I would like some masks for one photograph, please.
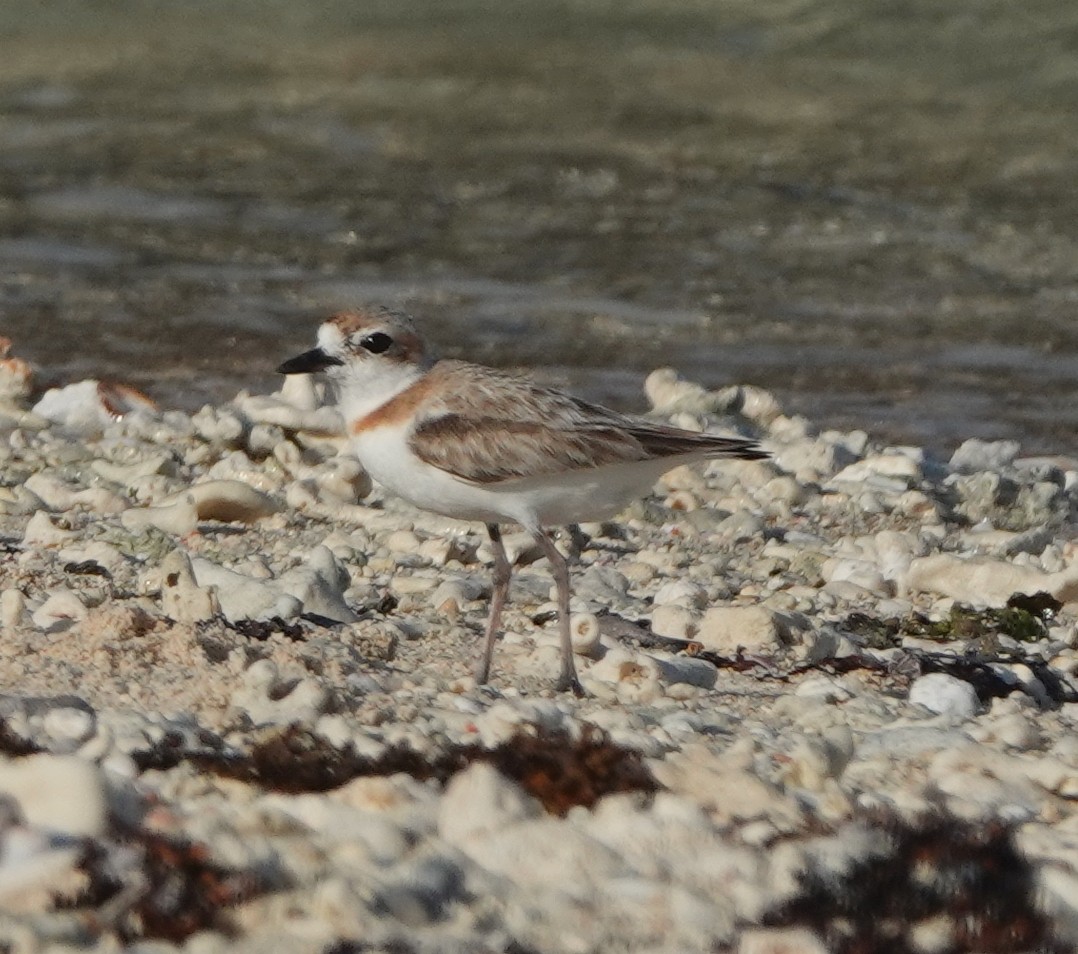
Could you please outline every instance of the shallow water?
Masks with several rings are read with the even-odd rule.
[[[311,340],[313,315],[363,300],[403,304],[423,319],[442,352],[538,369],[541,375],[623,408],[641,408],[641,374],[666,363],[709,385],[751,381],[775,390],[787,405],[823,423],[946,449],[968,436],[1019,437],[1030,451],[1077,453],[1078,153],[1078,7],[1056,0],[1015,5],[994,0],[915,0],[885,7],[853,1],[735,0],[720,5],[691,0],[405,3],[148,2],[54,2],[0,7],[0,327],[52,382],[90,375],[122,378],[184,408],[275,383],[271,368]]]

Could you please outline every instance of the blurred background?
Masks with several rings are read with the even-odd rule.
[[[710,387],[745,381],[773,389],[788,408],[830,425],[946,451],[966,437],[1020,437],[1027,452],[1078,453],[1078,5],[1061,0],[712,0],[288,0],[47,0],[0,6],[0,329],[52,384],[94,375],[134,383],[165,405],[192,409],[244,389],[273,390],[275,364],[312,342],[314,317],[346,304],[384,301],[411,309],[444,354],[536,369],[537,376],[624,409],[643,409],[642,375],[665,364]]]

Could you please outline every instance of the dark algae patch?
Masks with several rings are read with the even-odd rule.
[[[29,755],[44,751],[43,747],[20,735],[9,726],[6,720],[0,719],[0,753],[7,756],[18,757]]]
[[[574,806],[592,807],[603,796],[619,792],[638,792],[654,793],[659,787],[638,752],[612,742],[606,734],[597,729],[586,726],[579,739],[573,739],[564,733],[521,733],[490,751],[488,757],[478,756],[477,760],[490,762],[501,773],[515,780],[527,791],[541,801],[545,809],[552,814],[563,816]]]
[[[199,931],[214,930],[230,936],[233,932],[226,910],[273,888],[263,876],[251,871],[232,870],[212,860],[209,848],[200,842],[139,828],[120,833],[115,841],[88,844],[79,867],[87,879],[85,888],[74,898],[58,900],[57,910],[94,911],[97,927],[103,931],[111,928],[125,944],[141,940],[161,940],[179,944]]]
[[[566,732],[539,728],[525,729],[492,749],[473,744],[455,744],[428,756],[402,746],[393,746],[375,758],[359,755],[351,746],[337,747],[306,728],[295,725],[266,731],[245,751],[204,750],[193,754],[174,747],[143,751],[134,756],[140,768],[169,768],[184,760],[193,762],[205,771],[255,784],[270,790],[289,793],[330,791],[360,776],[385,776],[404,773],[422,781],[433,779],[443,784],[473,762],[488,762],[539,800],[549,813],[562,816],[575,806],[591,807],[606,794],[636,791],[652,794],[659,788],[639,753],[616,743],[598,729],[586,726],[577,738]]]
[[[860,612],[850,614],[840,627],[847,633],[859,637],[866,649],[883,649],[898,645],[904,635],[941,642],[977,640],[990,645],[996,637],[1005,636],[1024,642],[1037,642],[1047,637],[1047,625],[1063,605],[1048,594],[1041,592],[1032,595],[1014,594],[1005,607],[994,609],[977,609],[959,602],[953,605],[947,617],[942,620],[932,620],[920,613],[914,613],[907,617],[882,619]]]
[[[880,850],[861,863],[833,876],[814,871],[801,877],[800,894],[767,919],[772,925],[808,927],[817,933],[832,954],[915,954],[926,949],[917,936],[918,927],[930,926],[935,949],[948,954],[1063,954],[1074,949],[1051,938],[1047,918],[1037,909],[1033,870],[1015,847],[1012,830],[1000,822],[972,823],[941,815],[913,822],[883,819],[871,823],[872,834],[882,835]]]
[[[1047,628],[1043,618],[1021,605],[1010,605],[997,609],[975,609],[962,604],[955,604],[945,620],[933,622],[919,616],[908,621],[904,631],[908,634],[945,642],[960,640],[978,640],[991,642],[995,636],[1007,636],[1022,642],[1036,642],[1047,637]]]
[[[915,677],[931,673],[944,673],[972,684],[981,703],[1008,696],[1023,687],[1005,668],[1015,664],[1025,665],[1045,689],[1039,704],[1051,708],[1078,701],[1078,690],[1043,659],[1037,645],[1048,636],[1047,624],[1062,605],[1046,593],[1030,595],[1015,594],[1005,608],[980,610],[956,603],[946,620],[935,621],[916,613],[904,618],[880,618],[864,612],[853,612],[834,627],[861,647],[862,651],[814,659],[793,666],[776,657],[737,653],[729,657],[701,648],[699,643],[683,642],[679,648],[711,663],[721,670],[750,674],[761,680],[789,682],[803,673],[820,671],[838,674],[853,672],[873,672],[885,687],[904,692]],[[941,643],[939,650],[903,646],[905,636]],[[999,641],[1003,636],[1017,641],[1020,646],[1011,649]],[[886,657],[875,653],[897,648],[901,650]]]

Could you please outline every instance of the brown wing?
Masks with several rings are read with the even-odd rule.
[[[514,478],[542,475],[643,459],[639,446],[624,433],[614,429],[592,429],[585,432],[565,432],[541,424],[449,414],[417,426],[409,444],[420,458],[463,479],[479,483],[492,483]]]
[[[429,373],[438,377],[444,398],[429,405],[418,421],[409,442],[412,450],[423,460],[470,482],[485,483],[683,454],[754,457],[762,456],[752,441],[708,436],[631,419],[563,393],[538,386],[526,379],[458,362],[442,362]]]

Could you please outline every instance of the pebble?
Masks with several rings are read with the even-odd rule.
[[[781,632],[776,613],[762,606],[730,606],[709,608],[699,621],[695,638],[706,648],[720,653],[733,654],[741,647],[750,652],[774,651],[782,646]]]
[[[45,511],[41,510],[35,513],[26,524],[25,530],[22,541],[24,547],[55,547],[63,545],[78,537],[77,532],[65,529],[55,524]]]
[[[246,436],[246,451],[256,458],[268,457],[273,451],[285,438],[284,429],[275,424],[257,423],[252,425]]]
[[[108,792],[102,772],[98,767],[75,756],[62,756],[42,753],[0,763],[0,794],[12,798],[26,821],[43,829],[72,836],[98,837],[104,834],[108,821]]]
[[[393,578],[391,585],[393,592],[399,595],[409,595],[414,596],[431,592],[437,585],[437,580],[429,576],[399,575]],[[443,605],[439,603],[434,605]]]
[[[756,500],[765,505],[781,502],[791,506],[801,506],[812,496],[812,490],[790,476],[778,476],[764,482],[754,494]]]
[[[175,476],[175,468],[172,456],[166,453],[152,452],[132,461],[116,462],[105,459],[94,459],[89,466],[91,471],[111,482],[126,488],[132,488],[148,478],[161,475]]]
[[[316,723],[331,702],[326,687],[311,679],[282,679],[276,666],[269,660],[259,660],[251,665],[243,675],[242,682],[234,691],[230,700],[233,710],[242,714],[256,726],[306,724]]]
[[[181,549],[174,549],[163,559],[161,566],[161,590],[162,608],[166,616],[180,622],[194,622],[210,619],[222,611],[214,589],[198,586],[189,555]]]
[[[670,686],[681,684],[707,689],[714,687],[718,676],[718,671],[712,663],[688,656],[657,658],[659,680],[665,685]]]
[[[1063,602],[1078,600],[1078,562],[1058,573],[1049,574],[1031,567],[1024,567],[998,560],[966,559],[948,554],[934,554],[913,560],[901,582],[906,593],[934,593],[977,606],[1002,607],[1015,592],[1030,594],[1046,592]]]
[[[86,606],[74,592],[64,589],[53,592],[31,615],[33,625],[42,631],[50,633],[61,632],[69,628],[77,622],[86,618],[88,613]]]
[[[245,432],[245,426],[240,416],[226,408],[216,408],[206,405],[192,416],[191,422],[198,437],[207,442],[231,446],[238,446],[242,440]]]
[[[57,555],[59,560],[65,563],[92,563],[113,574],[125,572],[129,559],[114,546],[99,540],[93,540],[86,543],[81,543],[71,547],[66,547],[60,550]]]
[[[507,779],[488,763],[478,762],[453,777],[440,801],[438,812],[438,833],[447,843],[462,849],[470,842],[526,819],[539,817],[541,813],[540,805],[517,785]]]
[[[799,812],[792,802],[788,802],[777,788],[760,778],[741,759],[743,752],[728,752],[727,759],[719,758],[702,743],[690,741],[652,768],[656,778],[669,791],[689,799],[704,810],[719,826],[765,819],[785,829]]]
[[[715,410],[718,405],[724,405],[730,398],[726,396],[720,397],[715,392],[708,392],[698,384],[681,379],[675,370],[670,368],[662,368],[651,372],[645,379],[644,390],[653,410],[668,415],[680,413],[702,413]]]
[[[324,496],[338,499],[343,503],[351,504],[360,501],[371,493],[373,485],[370,477],[355,458],[344,454],[339,454],[325,462],[316,473],[316,480],[322,489]]]
[[[92,380],[88,380],[58,388],[49,389],[31,409],[34,414],[58,425],[71,435],[99,436],[122,415],[130,412],[155,413],[154,404],[147,398],[130,387]]]
[[[588,679],[615,683],[658,678],[659,668],[657,663],[652,657],[626,649],[616,648],[610,650],[603,655],[602,659],[588,669],[586,673]]]
[[[846,702],[855,695],[845,683],[834,677],[822,675],[813,675],[801,681],[794,691],[794,695],[798,697],[828,703]]]
[[[437,585],[430,599],[431,605],[439,607],[449,600],[453,600],[459,605],[479,599],[488,594],[491,588],[490,581],[477,577],[450,577]]]
[[[75,749],[92,736],[96,728],[96,720],[93,712],[80,708],[68,706],[58,706],[47,711],[43,719],[43,729],[57,744],[62,752]]]
[[[22,516],[45,510],[46,506],[42,500],[22,485],[14,487],[0,486],[0,515]]]
[[[590,566],[583,573],[579,573],[573,582],[573,595],[582,601],[598,603],[609,608],[619,609],[626,603],[629,586],[628,580],[618,571],[610,567],[598,566]],[[556,588],[552,586],[549,591],[550,598],[556,599]]]
[[[948,466],[954,473],[970,474],[988,471],[1002,471],[1014,462],[1021,449],[1019,442],[1010,440],[1002,441],[988,441],[972,438],[965,441],[952,454]]]
[[[600,642],[601,632],[598,618],[594,614],[588,613],[572,614],[570,622],[570,631],[573,650],[575,654],[587,657],[596,657],[600,649]]]
[[[943,673],[932,673],[916,679],[910,687],[909,700],[911,704],[919,705],[934,713],[951,717],[958,721],[964,721],[974,717],[980,706],[976,692],[969,683]]]
[[[757,539],[763,534],[764,526],[762,518],[757,514],[747,510],[738,510],[719,522],[714,529],[718,536],[727,538],[732,542],[737,543]]]
[[[303,384],[292,384],[292,378],[302,376],[287,376],[284,388],[278,395],[238,395],[233,403],[240,413],[254,423],[270,424],[291,431],[320,435],[334,436],[342,433],[344,429],[340,415],[334,407],[326,406],[305,407],[301,405],[313,403],[310,395],[316,392],[307,390]],[[292,403],[293,396],[300,391],[304,397],[299,405]]]
[[[434,856],[410,860],[394,879],[384,884],[374,893],[375,910],[388,914],[403,925],[419,928],[444,920],[448,907],[463,896],[463,875],[456,861],[450,858]]]
[[[289,619],[296,617],[302,610],[303,602],[295,596],[285,593],[275,582],[256,579],[239,573],[197,556],[190,562],[197,587],[212,590],[224,616],[231,622],[248,619],[268,619],[274,617]]]
[[[679,579],[666,582],[656,591],[653,597],[654,606],[674,605],[699,610],[704,608],[708,602],[707,588],[698,583],[683,579]]]
[[[624,562],[621,567],[621,571],[632,586],[643,587],[651,583],[656,578],[656,569],[651,565],[640,560],[632,559]]]
[[[1071,944],[1078,943],[1078,874],[1078,870],[1072,867],[1066,869],[1055,866],[1048,865],[1038,868],[1037,887],[1043,908],[1054,924],[1062,925],[1059,934]]]
[[[855,605],[868,602],[889,592],[885,587],[877,586],[866,587],[852,580],[835,580],[826,584],[821,591],[821,596],[833,597],[835,602],[842,602]]]
[[[1014,825],[1039,896],[1066,920],[1063,874],[1078,872],[1078,752],[1070,703],[1059,704],[1078,672],[1078,555],[1069,515],[1078,461],[1025,459],[1010,445],[968,443],[948,463],[916,448],[885,447],[866,433],[821,433],[754,388],[708,391],[662,372],[648,386],[665,419],[698,429],[758,434],[776,459],[678,467],[616,521],[587,525],[590,541],[573,564],[572,640],[587,698],[552,691],[559,654],[550,576],[527,532],[505,533],[515,573],[489,686],[469,677],[489,606],[489,551],[481,525],[421,514],[378,490],[348,450],[318,381],[291,376],[274,396],[248,396],[192,415],[129,405],[121,420],[88,417],[82,436],[29,414],[21,390],[0,413],[0,531],[11,557],[0,563],[0,622],[6,647],[0,717],[5,743],[44,751],[0,763],[0,773],[34,767],[18,801],[0,799],[0,899],[12,883],[39,886],[39,909],[67,925],[88,912],[48,907],[77,873],[57,842],[79,829],[97,856],[143,883],[140,857],[116,836],[144,825],[205,848],[214,862],[290,888],[225,907],[241,947],[326,950],[342,937],[390,946],[541,950],[822,950],[822,940],[800,924],[774,927],[773,913],[802,897],[806,874],[824,886],[893,849],[873,818],[919,818],[929,811]],[[983,706],[968,682],[936,673],[918,676],[910,651],[962,655],[967,643],[904,638],[904,647],[864,648],[874,620],[947,615],[957,601],[1002,606],[1015,593],[1045,590],[1064,601],[1039,644],[993,635],[1006,659],[989,664],[1012,693]],[[663,787],[655,794],[619,792],[553,816],[529,790],[585,791],[598,771],[613,773],[634,760]],[[397,770],[441,758],[434,781],[397,774],[326,779],[353,758],[382,760]],[[215,759],[238,760],[258,747],[264,771],[284,763],[282,781],[243,782],[205,770]],[[955,926],[943,916],[912,920],[901,937],[927,951]],[[563,733],[549,755],[524,762],[521,734]],[[633,757],[602,748],[584,765],[572,751],[600,731]],[[498,764],[461,757],[456,745],[504,746]],[[211,930],[184,943],[208,954],[224,942]],[[739,665],[716,667],[689,642],[728,659],[745,650]],[[28,920],[27,949],[52,943]],[[56,865],[48,881],[27,876],[47,861]],[[23,844],[31,861],[13,864],[9,846]],[[25,821],[22,806],[41,801],[43,816]],[[82,807],[64,804],[69,791],[89,793]],[[67,765],[55,783],[41,765]]]
[[[164,502],[164,507],[173,504],[193,504],[198,520],[215,520],[223,522],[252,523],[282,510],[282,504],[270,496],[238,480],[217,479],[194,484],[175,498]]]
[[[421,540],[412,530],[399,530],[388,535],[386,539],[386,545],[391,552],[409,554],[417,552],[421,545]]]
[[[743,933],[736,949],[737,954],[828,954],[828,949],[820,938],[812,931],[803,928],[771,929],[750,929]]]
[[[838,731],[833,731],[828,737],[799,737],[785,754],[785,759],[778,776],[783,784],[815,792],[825,792],[832,780],[839,778],[852,757],[853,743],[848,727],[843,727]]]
[[[123,499],[103,488],[95,487],[80,489],[45,473],[35,473],[28,478],[23,486],[53,511],[66,511],[79,507],[87,509],[99,514],[119,513],[129,506]]]
[[[128,530],[135,531],[152,528],[181,537],[193,533],[198,527],[198,510],[191,495],[187,494],[167,505],[141,508],[133,508],[125,511],[121,516],[122,525]]]
[[[1013,676],[1016,683],[1043,708],[1050,708],[1053,704],[1050,696],[1041,680],[1035,675],[1029,666],[1019,663],[1011,663],[1005,667]]]
[[[23,626],[28,621],[30,617],[25,596],[21,591],[13,588],[9,588],[0,592],[0,628],[10,632],[14,632]]]
[[[354,622],[359,618],[345,600],[344,594],[350,584],[350,577],[348,571],[328,547],[323,545],[313,549],[302,566],[284,573],[276,582],[277,587],[286,597],[291,596],[300,603],[303,612],[314,613],[339,622]],[[298,611],[289,615],[298,615]]]
[[[31,365],[25,360],[12,355],[13,342],[8,337],[0,336],[0,400],[13,405],[28,398],[32,390],[33,372]]]
[[[897,479],[893,486],[896,492],[900,493],[907,488],[911,482],[919,481],[922,476],[921,461],[916,456],[902,453],[884,453],[870,455],[844,468],[831,479],[834,484],[844,482],[861,483],[880,477]]]
[[[666,604],[656,606],[651,617],[651,630],[658,635],[672,638],[689,640],[694,636],[697,630],[696,615],[691,611],[681,606]]]
[[[846,559],[833,559],[825,561],[821,569],[822,575],[829,585],[842,582],[853,584],[863,591],[885,598],[893,595],[890,585],[874,561]]]
[[[827,442],[821,434],[821,439],[792,441],[777,448],[774,456],[776,464],[784,471],[794,476],[798,483],[804,485],[819,484],[856,460],[858,455],[844,444]]]

